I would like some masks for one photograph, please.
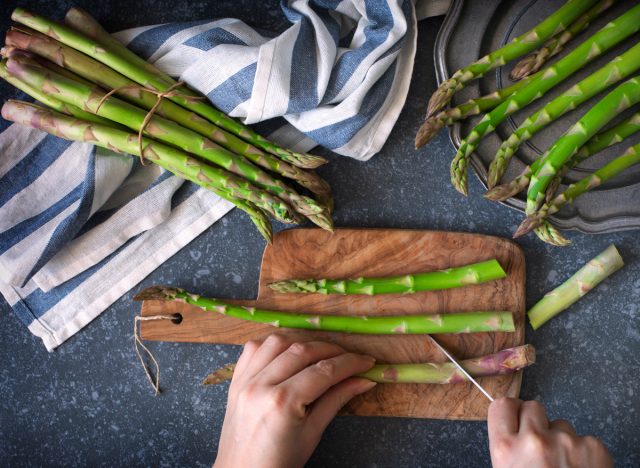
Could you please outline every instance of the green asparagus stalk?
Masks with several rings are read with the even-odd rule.
[[[509,332],[514,330],[513,316],[511,312],[476,312],[449,314],[382,316],[345,316],[308,314],[266,310],[229,304],[217,299],[201,297],[178,288],[156,286],[144,290],[133,298],[137,300],[146,300],[181,301],[199,307],[203,310],[216,312],[239,319],[266,324],[278,327],[364,334],[417,334],[493,332],[502,331]]]
[[[331,280],[327,279],[293,279],[274,282],[269,284],[270,288],[281,293],[307,293],[363,295],[372,295],[396,293],[413,293],[423,291],[441,290],[482,283],[506,277],[506,274],[496,259],[491,260],[445,270],[383,278],[367,278]]]
[[[573,126],[541,157],[543,162],[538,170],[532,175],[527,194],[526,215],[533,215],[539,208],[545,197],[545,191],[548,185],[555,176],[578,150],[587,141],[609,122],[614,119],[617,115],[640,101],[640,78],[633,78],[620,85],[601,100],[594,106]]]
[[[212,141],[169,120],[159,117],[153,116],[145,128],[145,132],[161,141],[175,145],[188,152],[195,154],[245,178],[291,204],[299,214],[314,216],[310,219],[325,229],[332,230],[331,218],[324,213],[324,208],[312,199],[298,194],[292,189],[243,158],[221,147]],[[36,66],[22,59],[13,58],[8,61],[9,71],[31,86],[41,89],[59,100],[78,106],[139,131],[145,120],[146,112],[115,97],[109,97],[100,105],[106,93],[98,87],[91,88]],[[283,214],[289,213],[288,208]]]
[[[537,329],[549,320],[570,306],[605,279],[624,265],[623,260],[614,245],[611,245],[590,261],[570,278],[554,290],[548,293],[527,312],[532,328]]]
[[[610,146],[617,144],[640,130],[640,111],[627,119],[605,131],[603,131],[592,137],[586,145],[582,146],[569,162],[556,177],[556,184],[558,178],[563,177],[569,169],[576,166],[589,157]],[[542,166],[542,159],[540,158],[533,162],[531,166],[527,166],[519,176],[509,183],[494,187],[485,194],[485,198],[496,201],[503,201],[526,189],[530,182],[531,174],[537,171]]]
[[[489,71],[505,64],[532,51],[543,43],[549,38],[561,32],[594,4],[597,0],[568,0],[564,5],[531,30],[516,38],[501,48],[483,57],[469,65],[457,71],[447,80],[441,84],[431,97],[428,105],[427,118],[437,112],[449,103],[454,93],[462,89],[467,82],[479,78]]]
[[[503,88],[479,98],[471,99],[455,107],[443,110],[438,113],[426,119],[417,132],[415,142],[415,148],[419,149],[427,143],[445,126],[453,125],[456,122],[467,118],[493,109],[518,90],[522,88],[539,75],[535,75],[517,82],[506,88]]]
[[[79,108],[66,104],[38,91],[24,83],[8,73],[5,59],[0,62],[0,77],[21,91],[37,100],[48,107],[66,115],[70,115],[82,120],[108,125],[111,123],[108,119],[86,112]]]
[[[155,94],[142,90],[138,84],[88,56],[35,31],[12,30],[7,32],[5,43],[10,46],[29,51],[58,64],[88,80],[106,89],[118,90],[115,94],[144,109],[152,109],[159,99]],[[215,126],[198,115],[168,100],[162,100],[156,109],[158,114],[202,135],[231,151],[244,156],[258,166],[296,181],[304,187],[324,198],[329,197],[331,192],[328,184],[315,173],[301,169],[257,148],[232,134]],[[58,73],[64,75],[60,70],[53,69]]]
[[[242,209],[250,208],[254,206],[275,216],[280,211],[282,202],[263,190],[253,186],[248,182],[224,170],[204,164],[182,151],[147,138],[142,138],[143,155],[146,159],[187,180],[191,181],[228,199],[239,199],[250,203],[240,203],[236,205]],[[2,116],[8,120],[35,128],[65,139],[87,142],[118,152],[140,155],[137,135],[113,127],[80,120],[28,103],[17,101],[7,101],[2,108]],[[264,225],[261,232],[271,230],[265,225],[264,218],[256,209],[248,212],[256,224]]]
[[[601,185],[622,172],[626,169],[640,162],[640,144],[629,147],[624,153],[593,173],[575,183],[570,185],[565,191],[546,204],[534,215],[527,218],[523,221],[515,233],[513,237],[519,237],[527,233],[538,226],[545,218],[558,212],[562,207],[568,203],[572,203],[578,196]]]
[[[545,220],[539,226],[534,229],[534,232],[539,239],[548,244],[561,247],[567,246],[571,244],[571,241],[567,239],[549,222]]]
[[[524,121],[509,137],[500,147],[490,165],[488,173],[488,185],[491,189],[497,184],[504,173],[512,156],[523,142],[528,140],[551,123],[610,86],[629,76],[640,68],[640,42],[621,55],[615,58],[597,71],[585,78],[562,94],[548,103]]]
[[[134,54],[112,37],[87,13],[78,9],[71,9],[65,19],[74,29],[19,8],[12,13],[13,20],[49,36],[94,58],[143,86],[160,91],[166,91],[177,83],[174,79]],[[192,98],[200,96],[183,85],[178,90],[180,94],[169,98],[184,107],[193,111],[220,127],[247,141],[257,147],[279,157],[285,161],[303,168],[314,168],[326,163],[326,159],[316,156],[298,153],[281,148],[256,133],[246,126],[229,117],[206,102]]]
[[[463,194],[467,195],[467,174],[469,158],[483,137],[494,131],[496,127],[510,115],[543,96],[550,89],[629,36],[640,30],[640,5],[637,5],[619,17],[608,24],[559,61],[544,70],[539,77],[515,93],[508,99],[485,116],[463,141],[451,165],[451,177],[452,183],[457,190]]]
[[[614,4],[617,0],[601,0],[578,18],[564,31],[554,36],[550,39],[539,49],[527,56],[514,66],[508,77],[514,81],[518,81],[536,72],[551,58],[563,50],[564,45],[589,26],[590,23]]]
[[[367,371],[356,376],[380,383],[450,384],[463,382],[469,379],[451,363],[414,363],[410,364],[378,364]],[[528,344],[512,348],[508,348],[490,355],[459,361],[463,368],[473,377],[485,377],[512,374],[535,363],[535,348]],[[232,379],[236,364],[229,364],[208,375],[203,381],[203,385],[215,385]]]
[[[468,381],[467,377],[451,362],[445,363],[387,364],[377,364],[366,372],[358,374],[357,376],[381,383],[409,383],[432,384],[454,384]],[[535,348],[530,344],[506,349],[496,353],[480,357],[460,361],[461,366],[473,377],[485,377],[510,374],[514,373],[530,365],[535,363]]]

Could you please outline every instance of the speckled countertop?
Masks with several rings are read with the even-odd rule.
[[[132,322],[139,309],[130,292],[54,353],[49,353],[13,315],[6,303],[0,299],[0,458],[3,466],[211,466],[224,413],[227,386],[204,388],[199,382],[210,370],[238,358],[239,347],[151,342],[149,346],[161,363],[163,396],[153,397],[132,348]],[[597,236],[569,233],[574,245],[564,249],[547,247],[531,236],[517,241],[527,255],[528,305],[612,242],[618,245],[627,266],[567,313],[535,332],[527,328],[527,341],[538,349],[538,363],[525,371],[521,397],[543,401],[552,417],[572,420],[580,433],[595,434],[606,442],[619,466],[640,466],[640,235],[637,231]],[[338,226],[390,227],[466,231],[509,237],[522,215],[481,198],[482,187],[473,176],[470,180],[470,197],[466,200],[449,187],[448,176],[453,149],[444,131],[422,151],[413,151],[413,139],[428,95],[435,86],[432,51],[441,17],[420,23],[416,64],[408,100],[393,133],[381,153],[365,164],[329,155],[332,163],[320,171],[334,187],[337,209],[334,218]],[[402,419],[342,417],[332,423],[308,466],[404,466],[485,466],[489,464],[485,423]],[[255,297],[263,243],[245,215],[234,210],[148,277],[136,290],[155,283],[169,283],[222,297],[248,298]],[[92,11],[111,31],[144,24],[230,16],[239,17],[267,29],[281,30],[286,24],[276,2],[224,1],[170,2],[166,0],[120,0],[105,2],[83,0],[72,3]],[[73,4],[63,0],[27,0],[19,4],[54,17],[60,17]],[[6,29],[10,12],[18,2],[4,0],[0,8],[0,25]],[[11,91],[3,85],[0,98],[11,98]]]

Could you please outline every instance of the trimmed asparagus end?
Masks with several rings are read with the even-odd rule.
[[[168,301],[175,300],[177,295],[183,291],[182,289],[163,286],[158,285],[146,288],[132,298],[137,301],[154,300]]]
[[[231,363],[226,365],[221,368],[216,370],[207,376],[203,381],[203,385],[215,385],[232,379],[233,375],[236,365],[236,363]]]
[[[625,263],[614,245],[611,245],[591,260],[566,281],[546,295],[527,312],[533,330],[537,329],[549,320],[568,308],[605,279],[623,266]]]

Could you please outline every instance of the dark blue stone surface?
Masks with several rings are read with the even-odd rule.
[[[237,359],[239,347],[151,342],[149,346],[162,366],[163,395],[154,398],[132,348],[133,317],[140,309],[128,293],[55,353],[48,353],[13,315],[4,301],[0,301],[0,459],[3,466],[210,466],[215,457],[217,440],[223,419],[227,387],[204,388],[200,382],[210,370]],[[538,363],[525,371],[521,397],[544,401],[551,417],[573,420],[579,433],[594,434],[606,441],[619,466],[640,466],[640,258],[638,231],[597,236],[568,233],[574,245],[563,249],[547,247],[531,236],[518,241],[527,255],[527,298],[528,306],[612,242],[618,246],[628,265],[563,315],[535,332],[527,328],[527,341],[538,349]],[[444,132],[420,152],[413,149],[413,141],[427,98],[435,87],[432,49],[441,18],[420,23],[416,64],[409,96],[399,120],[382,152],[366,164],[329,155],[332,164],[320,170],[334,188],[337,208],[335,218],[337,226],[391,227],[476,232],[509,237],[522,215],[481,198],[481,185],[471,176],[469,199],[462,198],[447,182],[453,149]],[[402,419],[342,417],[332,423],[308,466],[339,466],[485,466],[489,464],[485,423]],[[135,288],[163,282],[222,297],[248,298],[255,297],[263,243],[246,216],[236,210],[214,225]],[[268,30],[280,31],[288,25],[276,2],[214,1],[119,0],[106,2],[29,0],[19,4],[59,19],[72,4],[87,8],[111,31],[144,24],[235,16]],[[4,0],[0,6],[0,25],[6,30],[15,0]],[[14,92],[1,83],[0,98],[11,98]]]

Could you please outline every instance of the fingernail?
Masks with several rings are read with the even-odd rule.
[[[367,380],[363,380],[361,384],[359,386],[356,394],[361,394],[366,392],[370,390],[376,386],[378,382]]]
[[[371,362],[371,364],[375,364],[376,360],[377,359],[369,355],[362,355],[363,357]]]

